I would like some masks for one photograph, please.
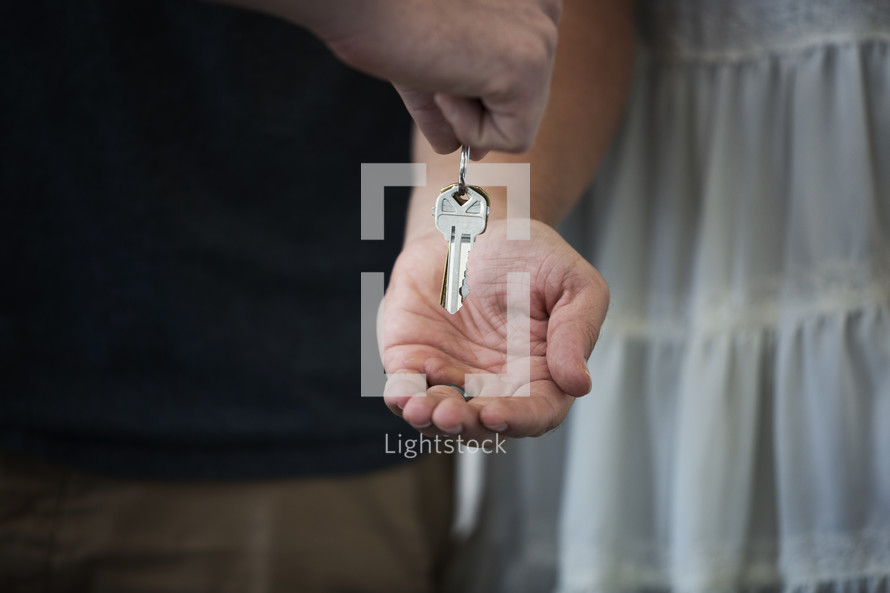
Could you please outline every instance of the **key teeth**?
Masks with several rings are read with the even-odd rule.
[[[461,301],[465,300],[469,294],[470,288],[468,282],[468,275],[466,270],[464,274],[461,285],[460,290]]]

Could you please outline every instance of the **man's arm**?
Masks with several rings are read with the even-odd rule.
[[[419,127],[436,152],[450,153],[463,143],[485,150],[493,149],[518,152],[531,146],[545,109],[556,46],[562,0],[235,0],[218,0],[284,18],[312,31],[344,62],[368,74],[393,82]]]
[[[493,431],[510,436],[535,436],[555,427],[564,419],[575,396],[589,392],[591,380],[585,368],[608,306],[608,290],[599,274],[549,227],[560,221],[580,197],[592,177],[622,113],[630,78],[633,40],[632,0],[566,0],[550,102],[536,143],[529,152],[519,155],[491,154],[487,161],[530,163],[532,241],[507,241],[502,218],[506,217],[506,195],[502,188],[492,188],[490,230],[477,239],[469,264],[471,293],[460,312],[452,316],[440,309],[436,297],[446,245],[428,213],[435,197],[428,190],[456,182],[457,156],[437,156],[418,134],[415,139],[415,159],[428,164],[428,186],[412,196],[405,246],[393,273],[387,297],[384,336],[384,362],[388,372],[424,372],[430,386],[425,397],[412,397],[391,388],[386,403],[414,427],[429,435],[444,433],[472,438],[490,438]],[[508,271],[523,271],[531,277],[531,397],[495,398],[480,397],[467,402],[447,384],[461,384],[466,373],[501,372],[506,352],[505,279]],[[471,164],[467,181],[473,184]]]

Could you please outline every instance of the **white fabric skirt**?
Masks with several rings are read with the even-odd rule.
[[[641,50],[626,123],[569,233],[611,284],[611,309],[590,364],[594,391],[574,405],[569,422],[558,557],[560,593],[676,590],[691,593],[752,590],[890,591],[890,0],[858,3],[865,18],[850,27],[833,22],[815,34],[723,51]]]

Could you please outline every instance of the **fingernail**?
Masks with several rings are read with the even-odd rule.
[[[398,409],[402,410],[404,409],[402,404],[398,402],[396,402]]]
[[[586,365],[583,368],[584,372],[587,377],[588,381],[587,385],[587,391],[590,391],[592,388],[592,378],[590,374],[589,370]]]
[[[423,429],[430,427],[432,423],[430,422],[428,422],[422,425],[418,425],[412,424],[413,427],[418,430]]]
[[[508,427],[507,423],[501,423],[500,425],[492,427],[487,427],[494,432],[501,432],[506,431]]]
[[[459,435],[463,430],[463,426],[459,424],[458,426],[452,429],[448,429],[441,427],[440,428],[441,430],[447,434],[454,436]]]

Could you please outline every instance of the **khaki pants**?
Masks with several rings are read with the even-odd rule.
[[[444,455],[432,455],[382,471],[344,477],[246,482],[206,482],[150,481],[102,477],[51,465],[0,451],[0,590],[4,593],[158,593],[275,592],[298,593],[421,593],[433,591],[447,551],[452,499],[451,460]]]

